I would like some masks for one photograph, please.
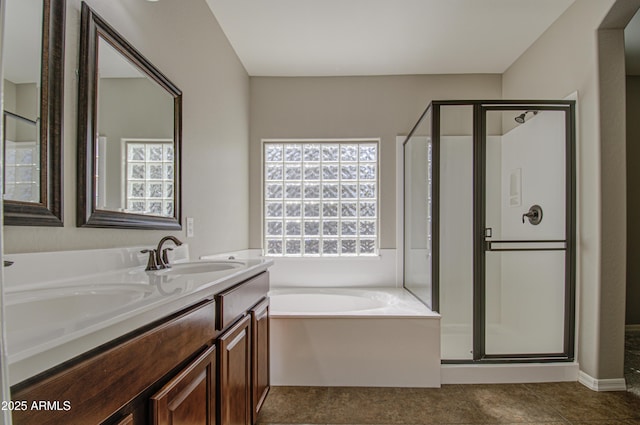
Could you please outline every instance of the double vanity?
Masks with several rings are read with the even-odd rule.
[[[15,263],[4,271],[11,284],[6,290],[6,317],[14,424],[253,424],[269,388],[269,281],[267,269],[272,262],[260,259],[188,261],[188,246],[175,247],[171,268],[145,272],[147,255],[133,248],[7,255]],[[57,276],[53,282],[42,274]]]
[[[160,243],[155,251],[144,247],[5,255],[3,299],[12,401],[2,400],[12,412],[14,424],[216,424],[251,425],[269,389],[269,261],[257,259],[189,261],[187,245],[166,248]],[[22,43],[8,50],[19,54],[3,56],[3,142],[5,149],[4,225],[62,227],[74,220],[63,216],[63,145],[65,58],[77,57],[77,122],[76,227],[176,231],[182,230],[182,91],[112,26],[83,1],[49,0],[8,0],[4,22],[20,23],[2,31],[7,44],[33,38],[32,30],[39,27],[42,31],[27,52]],[[72,32],[66,22],[70,10],[78,15],[79,51],[65,53],[65,33]],[[41,59],[38,63],[21,60],[22,56]],[[108,10],[105,2],[94,1],[95,6]]]

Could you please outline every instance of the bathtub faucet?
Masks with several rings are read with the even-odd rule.
[[[165,236],[159,242],[156,251],[155,249],[156,262],[158,269],[170,268],[171,266],[169,262],[167,252],[174,249],[172,248],[162,248],[165,242],[171,241],[177,246],[182,245],[182,242],[174,236]]]

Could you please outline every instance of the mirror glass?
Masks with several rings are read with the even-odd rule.
[[[9,200],[38,203],[40,202],[40,147],[36,120],[32,120],[14,112],[4,111],[4,187],[3,193],[5,202]],[[5,87],[9,84],[5,78]]]
[[[78,128],[78,166],[80,179],[78,186],[78,226],[156,229],[180,229],[180,175],[181,91],[150,62],[107,23],[83,2],[82,7],[80,46]]]
[[[98,37],[98,88],[97,123],[98,133],[96,151],[96,182],[95,203],[97,209],[170,217],[174,215],[173,201],[174,187],[174,127],[173,116],[174,98],[162,87],[142,72],[104,39]]]
[[[64,16],[65,0],[6,0],[4,33],[3,84],[3,100],[4,182],[3,186],[4,224],[13,225],[35,225],[62,226],[61,195],[61,130],[63,99]]]
[[[4,80],[4,124],[5,174],[3,199],[26,202],[40,202],[40,148],[38,130],[38,121],[40,114],[40,89],[42,44],[43,0],[7,0],[6,5],[5,33]]]

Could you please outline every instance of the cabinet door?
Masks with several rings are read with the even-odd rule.
[[[256,423],[258,414],[266,397],[270,387],[270,371],[269,366],[270,362],[269,353],[269,298],[256,305],[251,311],[252,323],[252,393],[253,423]]]
[[[215,425],[216,381],[216,347],[212,346],[184,369],[151,398],[152,425]]]
[[[220,398],[220,425],[251,425],[251,395],[250,391],[251,381],[251,351],[250,332],[251,316],[245,316],[220,337],[218,341],[219,346],[220,382],[219,390]]]

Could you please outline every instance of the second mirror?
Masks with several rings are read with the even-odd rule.
[[[82,17],[79,116],[79,191],[78,225],[94,227],[113,227],[159,229],[180,229],[180,153],[181,91],[101,18],[83,2]]]

